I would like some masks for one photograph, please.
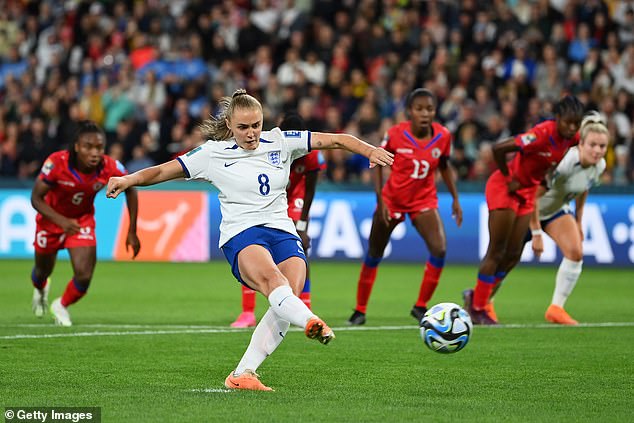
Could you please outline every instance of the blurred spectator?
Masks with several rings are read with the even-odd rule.
[[[91,119],[105,127],[110,148],[132,163],[162,162],[202,141],[195,125],[209,114],[216,114],[220,98],[244,87],[262,101],[266,128],[272,126],[286,110],[298,109],[313,127],[335,132],[346,128],[377,145],[385,128],[405,118],[404,110],[405,94],[418,86],[431,89],[438,98],[438,120],[455,133],[455,163],[462,179],[486,179],[492,167],[489,144],[552,116],[552,104],[565,93],[577,94],[588,107],[596,108],[606,117],[616,145],[607,157],[610,165],[605,177],[617,183],[630,182],[633,164],[631,143],[634,114],[634,1],[497,0],[488,3],[469,0],[458,2],[419,1],[411,2],[270,0],[246,1],[55,2],[48,0],[39,2],[13,2],[0,15],[0,175],[29,178],[38,170],[41,151],[67,145],[79,119]],[[331,180],[370,183],[365,164],[341,152],[324,152],[329,164],[327,175]]]

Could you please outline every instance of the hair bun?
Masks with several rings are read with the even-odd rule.
[[[589,124],[601,124],[605,126],[606,125],[603,118],[599,112],[595,110],[592,110],[585,114],[583,118],[581,123],[581,127],[582,127]]]
[[[247,95],[247,93],[245,89],[238,89],[233,93],[232,98],[235,98],[242,95]]]

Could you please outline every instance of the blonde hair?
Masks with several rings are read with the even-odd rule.
[[[231,130],[226,123],[226,119],[231,120],[235,108],[244,109],[256,108],[262,111],[262,107],[260,103],[257,99],[250,95],[243,89],[237,89],[231,97],[226,96],[219,99],[220,112],[215,116],[211,116],[200,124],[200,129],[204,139],[208,139],[216,141],[221,141],[231,139],[233,135]]]
[[[580,128],[580,139],[583,141],[590,132],[604,134],[608,135],[609,139],[609,132],[605,123],[599,112],[595,111],[591,111],[585,115],[581,123]]]

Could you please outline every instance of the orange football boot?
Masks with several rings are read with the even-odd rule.
[[[230,389],[256,390],[263,391],[273,391],[273,389],[264,385],[259,379],[259,376],[254,372],[250,370],[246,370],[238,376],[234,376],[234,373],[232,372],[228,375],[224,383],[225,386]]]
[[[558,324],[569,325],[578,325],[578,321],[574,320],[562,307],[552,304],[548,308],[545,314],[545,319],[550,322]]]
[[[306,336],[310,339],[316,339],[323,344],[328,344],[331,340],[335,339],[335,335],[331,328],[321,319],[315,316],[308,320],[305,328],[305,332]]]

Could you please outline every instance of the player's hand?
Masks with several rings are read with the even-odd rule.
[[[133,254],[132,258],[135,259],[138,254],[140,250],[141,246],[140,241],[136,233],[137,232],[128,232],[126,240],[126,251],[127,253],[131,247]]]
[[[513,179],[507,183],[508,192],[511,193],[513,193],[518,190],[521,186],[520,182],[515,179]]]
[[[458,200],[454,200],[452,206],[452,218],[454,218],[458,227],[462,227],[461,226],[463,219],[463,214],[461,206]]]
[[[120,193],[125,191],[131,185],[126,177],[111,177],[108,182],[106,192],[106,198],[116,198]]]
[[[385,166],[388,165],[392,165],[394,160],[394,155],[380,147],[373,149],[369,156],[370,164],[370,169],[377,165]]]
[[[76,219],[69,219],[65,218],[64,220],[60,222],[59,226],[63,229],[65,233],[69,235],[73,235],[80,232],[81,228],[80,224],[79,223]]]
[[[301,231],[297,229],[297,232],[300,237],[304,251],[307,255],[307,252],[310,247],[311,240],[309,236],[308,235],[306,230]]]
[[[534,254],[535,255],[537,259],[539,259],[544,250],[543,240],[543,236],[541,235],[533,235],[532,238],[532,247]]]

